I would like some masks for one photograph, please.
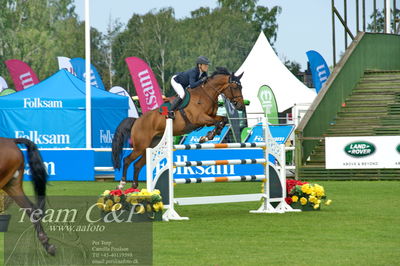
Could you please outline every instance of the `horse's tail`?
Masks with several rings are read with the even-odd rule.
[[[128,117],[123,120],[122,121],[118,126],[112,140],[112,160],[114,169],[118,169],[119,170],[121,166],[122,152],[123,147],[126,140],[129,138],[131,129],[133,125],[136,120],[136,118]]]
[[[44,209],[45,204],[46,188],[47,176],[47,172],[40,153],[35,143],[28,139],[22,138],[17,138],[13,140],[17,144],[23,144],[27,147],[28,161],[30,169],[32,174],[34,189],[37,197],[38,205],[40,209]]]

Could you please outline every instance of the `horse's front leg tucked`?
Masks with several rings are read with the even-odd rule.
[[[216,116],[215,119],[216,122],[214,123],[215,127],[214,129],[208,132],[206,136],[202,136],[199,141],[201,143],[211,140],[217,135],[221,134],[221,132],[225,125],[227,124],[228,120],[226,117],[222,116]]]

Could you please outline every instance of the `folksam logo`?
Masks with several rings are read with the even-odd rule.
[[[56,101],[52,100],[43,100],[40,98],[24,98],[24,108],[63,108],[63,102],[60,100]]]
[[[375,152],[376,148],[375,147],[372,143],[359,141],[360,142],[355,142],[351,143],[346,146],[345,146],[344,150],[346,153],[347,154],[353,157],[363,157],[371,155]]]
[[[31,131],[27,132],[23,131],[15,131],[15,138],[26,138],[32,141],[37,144],[70,144],[70,135],[68,134],[41,134],[37,131]]]
[[[54,161],[46,162],[44,161],[43,163],[47,172],[47,174],[51,176],[55,176],[56,174],[56,163]],[[28,163],[26,163],[24,171],[24,174],[27,175],[31,176],[32,175],[31,170]]]
[[[146,69],[138,73],[138,78],[140,79],[140,83],[143,89],[143,93],[146,98],[146,105],[150,107],[148,108],[151,110],[158,108],[159,106],[157,102],[157,97],[156,99],[154,88],[148,69]]]
[[[100,143],[105,144],[111,144],[112,142],[112,141],[114,134],[112,134],[110,130],[100,130],[99,135],[100,139]]]

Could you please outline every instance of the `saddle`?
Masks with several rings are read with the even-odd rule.
[[[164,102],[159,108],[159,113],[163,115],[166,115],[171,108],[171,103],[176,96],[171,97],[165,98]],[[190,93],[187,91],[186,91],[184,99],[182,100],[177,109],[177,110],[181,110],[183,109],[189,104],[190,100]]]

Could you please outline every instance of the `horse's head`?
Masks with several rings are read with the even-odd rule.
[[[222,92],[226,98],[228,98],[237,110],[244,111],[245,107],[244,101],[242,93],[242,87],[240,81],[243,75],[243,73],[238,76],[235,76],[233,72],[229,77],[228,81],[228,85],[227,85]]]

